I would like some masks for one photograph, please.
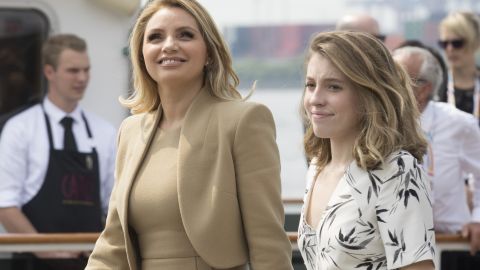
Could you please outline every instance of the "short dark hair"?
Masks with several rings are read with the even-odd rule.
[[[85,52],[87,49],[87,45],[85,40],[73,34],[60,34],[49,37],[46,41],[43,46],[42,51],[42,59],[43,65],[49,65],[56,69],[58,64],[59,57],[63,50],[70,49],[79,52]]]

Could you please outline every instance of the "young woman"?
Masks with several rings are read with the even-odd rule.
[[[271,113],[265,106],[243,101],[236,89],[238,79],[231,66],[231,57],[219,32],[206,10],[195,0],[159,0],[150,2],[140,15],[132,32],[130,48],[135,91],[124,103],[134,114],[123,122],[119,132],[116,178],[105,229],[97,242],[86,269],[203,270],[220,269],[291,270],[291,245],[283,228],[284,215],[280,191],[280,172],[279,155],[275,139],[275,128]]]
[[[305,150],[311,161],[308,176],[307,190],[299,228],[299,247],[308,270],[329,269],[434,269],[434,236],[429,184],[419,163],[426,149],[427,144],[418,123],[419,112],[406,73],[395,64],[385,46],[375,38],[367,34],[356,32],[330,32],[316,35],[311,41],[306,61],[306,75],[304,95],[304,109],[307,118],[308,128],[305,138]]]

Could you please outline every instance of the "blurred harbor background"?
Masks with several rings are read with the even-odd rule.
[[[346,14],[368,13],[379,21],[381,33],[387,35],[386,44],[391,50],[406,39],[416,39],[437,49],[438,23],[452,10],[463,10],[480,12],[480,1],[474,0],[292,0],[198,0],[208,9],[224,35],[234,56],[234,67],[241,79],[240,89],[245,94],[256,80],[257,86],[252,100],[266,104],[273,112],[277,127],[277,137],[281,155],[283,198],[301,198],[304,192],[306,165],[302,144],[303,131],[299,114],[299,109],[303,87],[303,68],[304,50],[311,36],[316,32],[333,30],[337,21]],[[88,1],[38,0],[0,0],[0,119],[15,107],[36,96],[41,96],[44,86],[42,79],[39,52],[41,44],[48,35],[63,32],[73,32],[87,39],[92,64],[91,80],[82,105],[118,126],[129,113],[118,104],[118,96],[127,96],[131,89],[128,53],[128,36],[137,13],[146,0],[92,0]],[[12,82],[7,82],[8,77],[17,78]]]
[[[317,0],[251,0],[233,1],[199,0],[210,12],[222,30],[234,56],[234,66],[240,77],[242,90],[249,89],[254,81],[257,81],[257,87],[252,99],[266,104],[273,112],[277,127],[277,140],[280,150],[282,166],[282,194],[284,198],[302,198],[305,187],[305,174],[307,168],[302,146],[303,132],[299,111],[303,86],[303,72],[304,50],[311,36],[317,32],[334,30],[337,21],[344,15],[368,13],[379,21],[381,33],[387,36],[385,43],[389,49],[395,49],[403,40],[416,39],[437,49],[438,31],[438,23],[452,10],[466,10],[480,12],[480,0],[339,0],[335,1]],[[477,59],[480,64],[480,54]]]

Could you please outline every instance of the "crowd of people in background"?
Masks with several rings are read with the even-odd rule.
[[[152,0],[142,9],[132,30],[130,45],[133,85],[132,95],[119,101],[133,113],[123,121],[118,131],[105,121],[79,106],[88,85],[90,68],[86,42],[74,34],[56,34],[47,39],[42,49],[43,74],[49,84],[43,100],[11,116],[4,124],[0,134],[0,222],[8,233],[101,232],[92,254],[81,252],[40,252],[14,255],[20,258],[28,258],[37,270],[66,269],[234,269],[291,269],[291,246],[284,228],[284,212],[281,197],[279,152],[275,140],[275,124],[269,108],[247,100],[237,90],[239,80],[233,68],[231,53],[213,19],[199,2],[191,0]],[[298,245],[307,269],[432,269],[436,268],[435,233],[458,234],[469,240],[470,252],[442,253],[443,266],[452,269],[480,269],[480,71],[475,58],[480,46],[480,17],[472,12],[457,11],[447,15],[438,26],[438,49],[419,40],[407,40],[391,51],[386,47],[380,24],[370,15],[347,15],[339,20],[334,31],[315,34],[307,46],[302,109],[305,130],[304,147],[308,162],[307,186],[298,229]],[[50,259],[74,258],[70,265],[53,263]]]

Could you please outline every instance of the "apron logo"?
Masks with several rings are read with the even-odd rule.
[[[62,180],[61,187],[63,198],[63,204],[94,205],[94,181],[87,176],[73,174],[69,174],[64,176]]]

